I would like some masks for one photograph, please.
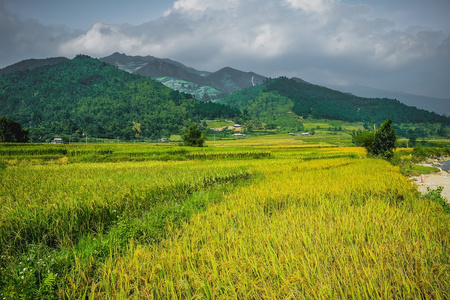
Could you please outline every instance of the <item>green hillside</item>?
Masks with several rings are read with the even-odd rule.
[[[0,115],[20,122],[24,128],[30,128],[30,136],[33,141],[47,141],[57,135],[69,136],[75,140],[85,135],[92,137],[131,139],[154,139],[180,132],[192,122],[197,122],[206,118],[212,119],[218,117],[231,118],[240,113],[236,110],[222,105],[197,101],[190,95],[175,91],[155,81],[145,77],[131,74],[95,59],[80,55],[72,60],[49,66],[0,76]]]
[[[450,125],[450,118],[430,112],[405,105],[394,99],[378,98],[364,98],[316,85],[297,79],[289,79],[285,77],[274,79],[269,79],[261,85],[236,92],[221,100],[219,102],[241,110],[253,118],[265,123],[290,128],[300,127],[302,120],[307,118],[339,120],[350,122],[364,122],[368,126],[381,123],[387,119],[392,119],[395,124],[409,124],[430,123],[439,124],[445,127]],[[409,127],[398,127],[402,131]]]

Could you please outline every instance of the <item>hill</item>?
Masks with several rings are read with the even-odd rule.
[[[238,111],[219,104],[199,102],[188,95],[172,90],[157,82],[148,78],[128,73],[98,60],[80,55],[73,59],[56,64],[8,74],[0,76],[0,115],[20,122],[24,128],[30,128],[30,137],[35,141],[47,141],[57,135],[65,135],[74,139],[81,138],[83,134],[93,137],[132,139],[154,139],[168,136],[174,133],[179,133],[192,122],[198,122],[203,118],[234,117],[240,113]]]
[[[212,100],[224,97],[230,93],[262,83],[267,78],[252,72],[245,72],[228,67],[223,68],[216,72],[212,73],[205,71],[200,71],[169,59],[162,59],[151,56],[128,56],[124,54],[115,53],[107,57],[99,59],[129,72],[149,77],[159,81],[168,86],[183,92],[192,93],[198,100]]]
[[[309,118],[337,120],[352,122],[365,122],[369,128],[370,124],[379,124],[390,117],[396,124],[403,123],[439,123],[445,126],[450,125],[450,118],[445,116],[408,106],[394,99],[380,98],[364,98],[330,89],[325,87],[312,84],[297,78],[289,79],[285,77],[267,80],[261,85],[236,92],[223,99],[219,102],[243,111],[253,118],[266,123],[293,128],[297,127],[302,119]]]
[[[55,65],[69,60],[68,58],[62,57],[53,57],[55,58],[39,59],[32,59],[24,60],[15,64],[6,67],[2,69],[0,69],[0,75],[10,74],[13,73],[22,71],[31,70],[40,67]]]
[[[380,89],[376,89],[363,86],[355,85],[344,87],[341,86],[336,88],[343,91],[350,92],[356,95],[364,97],[383,97],[389,98],[396,99],[405,104],[409,106],[414,106],[418,108],[423,109],[448,116],[450,116],[450,98],[448,99],[437,98],[411,94],[402,92],[390,91]]]

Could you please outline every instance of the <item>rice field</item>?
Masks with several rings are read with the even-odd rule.
[[[4,299],[320,299],[450,299],[450,215],[439,205],[420,196],[415,186],[393,166],[384,160],[366,158],[363,148],[342,148],[289,142],[276,146],[269,140],[256,145],[237,145],[232,141],[225,145],[198,149],[177,146],[127,145],[0,145],[0,297]]]

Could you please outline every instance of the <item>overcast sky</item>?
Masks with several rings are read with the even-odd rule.
[[[176,1],[154,0],[0,0],[0,68],[28,58],[41,58],[64,56],[71,58],[80,53],[99,58],[118,52],[130,55],[150,55],[163,58],[171,58],[198,69],[212,71],[228,66],[245,71],[252,71],[269,77],[286,76],[291,77],[295,76],[316,84],[339,86],[356,85],[450,99],[450,0],[228,0],[180,0]]]

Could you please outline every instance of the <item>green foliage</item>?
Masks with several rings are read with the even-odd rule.
[[[268,117],[278,123],[291,117],[287,112],[294,112],[290,115],[306,118],[337,120],[352,122],[364,122],[368,124],[379,124],[388,119],[394,120],[396,124],[407,123],[433,123],[440,124],[431,132],[427,131],[427,125],[413,129],[413,133],[418,136],[424,136],[424,134],[444,134],[450,123],[450,118],[413,107],[407,106],[394,99],[378,98],[369,99],[311,84],[306,82],[282,77],[268,80],[259,86],[236,92],[221,100],[221,102],[244,111],[248,111],[249,115],[259,120],[267,123]],[[409,137],[408,128],[401,127],[401,135]]]
[[[378,130],[374,133],[367,131],[354,131],[352,134],[352,142],[359,146],[365,147],[369,155],[376,156],[388,159],[392,158],[394,154],[393,150],[396,148],[395,143],[397,138],[394,130],[392,127],[392,120],[388,119],[382,124]]]
[[[367,149],[370,154],[388,159],[392,158],[394,154],[393,151],[396,148],[395,143],[397,138],[394,130],[392,127],[392,120],[389,119],[384,122],[376,132],[374,136],[373,144]]]
[[[192,124],[189,128],[187,132],[183,137],[183,141],[185,146],[203,147],[204,141],[205,143],[205,138],[201,131],[198,129],[196,124]]]
[[[422,147],[418,146],[413,149],[412,154],[413,157],[416,162],[422,161],[426,159],[427,158],[437,158],[443,156],[450,156],[450,147]]]
[[[0,142],[27,142],[28,130],[22,130],[22,125],[10,119],[4,117],[0,117]]]
[[[10,268],[0,268],[0,289],[2,292],[2,299],[56,299],[55,292],[57,278],[58,274],[54,271],[57,267],[55,264],[55,251],[51,252],[37,245],[30,244],[27,251],[12,260]],[[2,256],[1,265],[3,265],[7,262],[6,256]]]
[[[56,135],[76,141],[86,136],[125,140],[140,139],[152,140],[180,133],[190,122],[198,122],[206,118],[213,119],[218,117],[233,118],[240,115],[239,111],[225,106],[213,103],[203,103],[195,99],[190,95],[174,91],[155,81],[145,77],[131,74],[81,54],[72,60],[63,62],[53,66],[41,67],[28,71],[18,72],[0,76],[0,114],[16,120],[29,128],[31,141],[48,142]]]
[[[423,197],[424,199],[428,199],[433,201],[437,203],[442,206],[444,212],[449,213],[450,213],[450,204],[443,198],[442,193],[443,187],[441,186],[434,190],[432,190],[429,188],[428,187],[427,192]]]
[[[357,130],[359,131],[353,131],[352,134],[352,142],[356,145],[361,147],[370,148],[374,140],[374,133],[369,131]]]

